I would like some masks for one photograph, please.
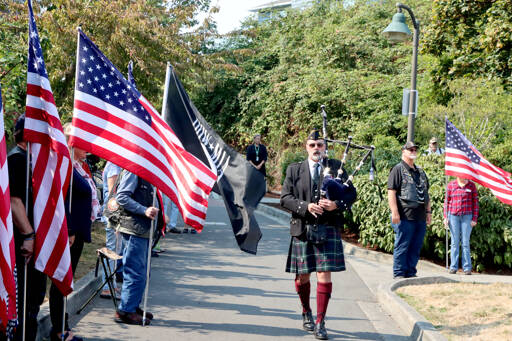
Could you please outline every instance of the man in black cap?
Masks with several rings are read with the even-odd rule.
[[[345,267],[340,228],[343,224],[342,202],[320,198],[320,189],[323,179],[323,167],[322,163],[326,146],[318,131],[314,130],[308,137],[306,143],[308,159],[304,161],[290,164],[286,172],[286,176],[281,193],[281,206],[289,210],[292,215],[290,226],[291,239],[286,268],[286,272],[295,273],[295,286],[302,305],[303,329],[314,332],[315,338],[323,340],[328,339],[324,321],[328,304],[332,291],[331,272],[344,271]],[[314,322],[309,300],[310,296],[310,275],[313,271],[317,273],[317,318]],[[312,232],[316,229],[324,237],[320,242]],[[334,178],[338,168],[331,167],[329,170]],[[338,160],[328,165],[336,164],[341,165]]]
[[[29,181],[28,196],[28,214],[26,213],[27,161],[27,143],[23,137],[25,115],[21,115],[18,119],[15,125],[14,134],[16,145],[9,153],[7,158],[9,173],[10,198],[14,230],[15,250],[17,274],[18,319],[19,325],[15,334],[15,340],[22,340],[24,276],[24,267],[27,266],[27,290],[25,340],[35,340],[37,332],[37,317],[40,307],[44,300],[46,288],[46,275],[35,269],[33,258],[35,236],[35,232],[33,226],[33,202],[31,181]]]
[[[388,201],[391,211],[391,224],[395,233],[395,239],[393,257],[394,261],[393,268],[393,275],[396,279],[412,277],[416,277],[417,270],[416,267],[419,260],[420,252],[426,231],[426,225],[431,223],[431,205],[428,194],[429,184],[428,179],[424,171],[419,167],[414,164],[417,154],[418,146],[409,140],[402,148],[402,161],[393,167],[388,178]]]

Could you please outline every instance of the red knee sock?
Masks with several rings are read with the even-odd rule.
[[[310,282],[305,283],[301,284],[299,280],[296,280],[295,283],[296,292],[298,293],[302,306],[303,309],[303,313],[310,311],[311,311],[310,304]]]
[[[319,282],[317,284],[317,316],[316,323],[318,323],[325,318],[325,316],[327,309],[328,303],[331,295],[332,289],[332,284],[331,282],[327,283]]]

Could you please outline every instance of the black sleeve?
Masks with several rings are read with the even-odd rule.
[[[388,180],[388,189],[397,191],[400,189],[402,180],[401,177],[400,166],[398,165],[396,166],[391,169]]]
[[[252,160],[251,151],[251,145],[249,145],[246,149],[246,159],[247,161],[251,161]]]
[[[292,164],[287,167],[286,176],[282,188],[280,202],[281,206],[287,209],[292,212],[297,214],[303,217],[305,217],[308,212],[307,208],[309,203],[306,202],[299,199],[295,196],[293,188],[294,186],[294,171],[296,167],[300,167],[300,164]]]
[[[262,149],[261,161],[262,160],[264,160],[266,163],[267,159],[268,156],[266,147],[263,145],[261,145]]]
[[[25,200],[26,193],[26,161],[22,154],[16,153],[8,157],[9,186],[11,197],[16,197]]]

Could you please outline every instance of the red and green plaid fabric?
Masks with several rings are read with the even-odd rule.
[[[286,267],[286,272],[301,274],[316,272],[337,272],[346,270],[345,266],[342,241],[340,231],[337,227],[327,226],[327,241],[322,244],[315,245],[302,238],[292,237],[290,245]]]

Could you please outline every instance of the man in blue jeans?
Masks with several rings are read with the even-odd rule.
[[[402,148],[402,161],[393,167],[388,178],[388,201],[391,211],[391,224],[395,233],[395,239],[393,257],[393,275],[395,279],[416,277],[417,270],[416,267],[419,259],[424,237],[426,232],[426,225],[431,223],[431,206],[428,193],[429,186],[428,179],[424,171],[419,167],[414,164],[417,154],[418,147],[413,142],[409,141]]]
[[[146,181],[132,173],[124,170],[119,174],[121,178],[116,196],[116,200],[119,206],[119,230],[125,244],[123,256],[123,282],[121,294],[121,300],[115,316],[115,321],[121,323],[142,325],[143,321],[142,317],[144,312],[140,307],[146,284],[146,278],[148,243],[152,219],[159,219],[163,222],[159,209],[153,206],[153,186]],[[154,316],[150,313],[146,312],[147,319],[151,320]]]

